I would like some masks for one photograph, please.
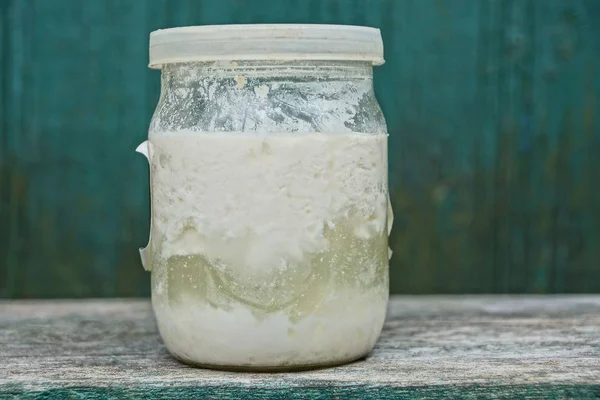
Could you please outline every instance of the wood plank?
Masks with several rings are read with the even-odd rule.
[[[171,358],[162,344],[157,332],[149,301],[143,300],[27,301],[0,302],[0,395],[69,397],[86,396],[162,397],[173,398],[212,396],[216,398],[292,398],[296,399],[325,398],[464,398],[492,397],[497,398],[593,398],[600,395],[600,296],[454,296],[434,296],[420,297],[402,296],[391,299],[384,331],[374,351],[364,360],[340,367],[299,373],[234,373],[196,369],[180,363]]]

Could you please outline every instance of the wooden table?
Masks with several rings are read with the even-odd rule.
[[[600,296],[447,296],[395,297],[390,301],[388,321],[376,348],[367,359],[342,367],[295,373],[232,373],[197,369],[181,364],[170,357],[159,339],[149,300],[23,301],[0,302],[0,398],[15,396],[19,398],[99,398],[114,397],[137,398],[319,399],[466,398],[600,398]]]

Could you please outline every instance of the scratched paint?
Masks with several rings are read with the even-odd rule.
[[[219,23],[342,23],[381,27],[388,61],[375,72],[376,92],[387,118],[390,135],[390,178],[396,221],[390,242],[394,252],[391,267],[393,293],[520,292],[600,292],[600,192],[595,187],[600,180],[600,127],[598,121],[600,102],[600,3],[595,0],[454,0],[396,0],[260,1],[260,6],[232,0],[218,2],[183,0],[174,5],[167,0],[128,2],[57,0],[6,0],[0,3],[0,235],[0,297],[107,296],[148,295],[148,277],[139,264],[137,248],[147,242],[149,223],[147,166],[132,151],[143,140],[159,93],[159,74],[146,69],[148,32],[162,27]]]

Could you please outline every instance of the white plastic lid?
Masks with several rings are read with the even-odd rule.
[[[376,28],[357,26],[301,24],[254,24],[252,25],[222,25],[182,27],[158,30],[150,33],[150,68],[161,68],[163,64],[196,61],[237,60],[330,60],[365,61],[377,65],[383,64],[383,45],[380,30]]]

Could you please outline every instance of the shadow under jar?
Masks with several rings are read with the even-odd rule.
[[[174,28],[151,33],[150,67],[162,69],[161,96],[150,125],[148,140],[137,149],[148,157],[150,164],[152,219],[150,242],[141,252],[144,267],[152,272],[152,302],[160,333],[169,351],[183,362],[211,368],[250,370],[294,370],[341,364],[362,358],[373,348],[384,323],[388,294],[388,236],[391,224],[387,177],[387,129],[373,90],[372,67],[384,62],[380,31],[373,28],[318,25],[239,25]]]

